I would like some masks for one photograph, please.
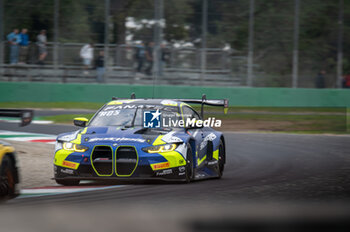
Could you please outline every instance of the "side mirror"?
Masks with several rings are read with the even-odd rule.
[[[75,126],[81,127],[85,127],[87,122],[88,122],[88,119],[83,117],[78,117],[80,118],[74,118],[74,119],[73,121]]]

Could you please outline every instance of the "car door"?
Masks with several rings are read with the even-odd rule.
[[[190,129],[188,130],[195,139],[196,143],[196,151],[195,158],[197,166],[201,166],[204,162],[206,156],[207,146],[206,142],[204,140],[205,136],[204,132],[202,128],[196,128],[194,129]],[[191,108],[186,105],[182,106],[182,111],[185,124],[188,118],[191,120],[194,118],[195,120],[199,120],[201,119],[197,112],[196,112]]]

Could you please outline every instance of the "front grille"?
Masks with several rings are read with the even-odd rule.
[[[122,176],[130,176],[133,172],[137,165],[137,153],[134,147],[130,147],[124,146],[123,147],[119,147],[116,152],[116,174]]]
[[[112,159],[113,161],[113,155],[112,148],[108,146],[96,146],[93,151],[91,157],[92,165],[94,168],[97,175],[112,175],[113,171],[113,164]]]

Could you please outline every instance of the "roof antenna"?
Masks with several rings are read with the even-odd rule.
[[[204,119],[204,103],[206,100],[206,96],[204,93],[202,96],[201,111],[201,118]]]
[[[132,99],[136,99],[136,96],[134,92],[132,93],[130,98]]]

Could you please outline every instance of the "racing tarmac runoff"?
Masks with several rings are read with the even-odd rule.
[[[26,198],[17,198],[4,203],[1,207],[27,210],[39,207],[58,207],[57,210],[69,206],[79,208],[84,207],[97,209],[108,208],[115,212],[114,206],[129,213],[139,210],[146,213],[149,209],[156,215],[176,210],[177,216],[181,215],[181,225],[185,225],[186,217],[192,212],[204,220],[208,216],[212,222],[224,215],[230,218],[244,215],[275,216],[287,211],[294,217],[310,213],[322,222],[321,211],[328,218],[338,219],[349,215],[350,191],[350,135],[319,135],[264,133],[225,132],[226,148],[226,164],[223,178],[193,182],[188,184],[161,182],[127,182],[105,183],[104,187],[116,184],[118,186],[105,188],[98,191],[82,191],[69,193]],[[75,126],[57,125],[44,125],[34,124],[21,128],[12,123],[0,122],[1,130],[48,134],[56,135],[60,133],[76,130]],[[204,222],[199,220],[199,224],[191,224],[190,228],[199,228]]]

